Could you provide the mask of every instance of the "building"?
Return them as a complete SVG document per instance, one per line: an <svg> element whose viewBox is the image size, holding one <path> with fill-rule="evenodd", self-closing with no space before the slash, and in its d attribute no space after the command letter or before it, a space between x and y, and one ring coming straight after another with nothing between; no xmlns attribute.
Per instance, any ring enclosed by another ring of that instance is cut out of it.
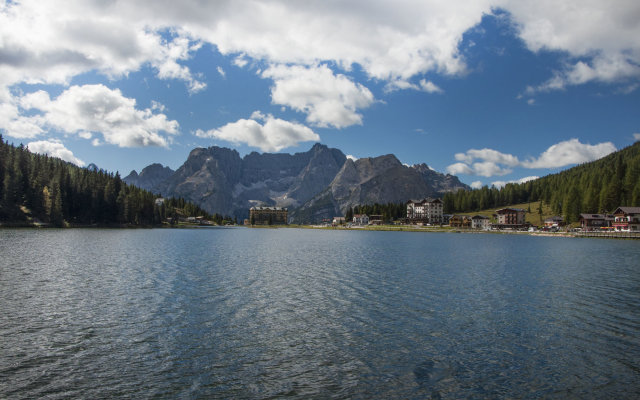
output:
<svg viewBox="0 0 640 400"><path fill-rule="evenodd" d="M452 227L467 228L471 228L472 226L472 218L466 215L452 215L449 221L449 225Z"/></svg>
<svg viewBox="0 0 640 400"><path fill-rule="evenodd" d="M619 207L613 212L614 220L612 225L616 231L627 232L640 232L640 207Z"/></svg>
<svg viewBox="0 0 640 400"><path fill-rule="evenodd" d="M442 224L443 218L443 203L441 199L426 198L422 200L410 200L406 203L407 211L407 220L412 223Z"/></svg>
<svg viewBox="0 0 640 400"><path fill-rule="evenodd" d="M373 215L369 216L369 224L372 225L382 225L383 223L383 216L381 215Z"/></svg>
<svg viewBox="0 0 640 400"><path fill-rule="evenodd" d="M341 225L345 224L345 217L334 217L332 221L332 225L334 226Z"/></svg>
<svg viewBox="0 0 640 400"><path fill-rule="evenodd" d="M586 214L584 213L580 215L579 220L583 231L588 231L603 230L607 229L611 227L614 220L614 216L609 214Z"/></svg>
<svg viewBox="0 0 640 400"><path fill-rule="evenodd" d="M288 212L287 208L277 207L251 207L249 214L250 214L249 218L251 225L280 225L287 224L288 218Z"/></svg>
<svg viewBox="0 0 640 400"><path fill-rule="evenodd" d="M525 221L525 215L526 211L522 209L516 208L504 208L496 211L497 222L496 224L492 224L492 228L497 229L522 229L528 227L528 225Z"/></svg>
<svg viewBox="0 0 640 400"><path fill-rule="evenodd" d="M564 225L564 218L560 216L554 216L548 218L544 220L544 226L549 228L554 227L559 227Z"/></svg>
<svg viewBox="0 0 640 400"><path fill-rule="evenodd" d="M480 215L476 215L471 218L472 222L471 228L475 229L486 230L489 230L491 226L490 222L490 218L485 216Z"/></svg>
<svg viewBox="0 0 640 400"><path fill-rule="evenodd" d="M449 225L450 221L450 218L454 215L450 214L443 214L442 217L442 224L445 225Z"/></svg>
<svg viewBox="0 0 640 400"><path fill-rule="evenodd" d="M369 217L365 214L355 214L353 218L353 224L356 225L368 225L369 223Z"/></svg>

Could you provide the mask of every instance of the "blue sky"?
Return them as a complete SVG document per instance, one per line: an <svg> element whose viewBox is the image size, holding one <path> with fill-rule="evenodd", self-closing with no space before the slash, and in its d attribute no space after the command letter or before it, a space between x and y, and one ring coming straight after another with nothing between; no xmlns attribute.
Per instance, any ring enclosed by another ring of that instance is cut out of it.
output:
<svg viewBox="0 0 640 400"><path fill-rule="evenodd" d="M401 1L299 2L295 1L137 2L0 0L0 133L11 142L82 165L92 164L125 175L155 162L178 169L193 148L216 145L234 148L242 155L252 152L305 152L317 141L357 158L393 153L405 164L426 163L435 170L454 174L475 187L531 179L595 159L640 140L640 4L636 1L477 1L473 2Z"/></svg>

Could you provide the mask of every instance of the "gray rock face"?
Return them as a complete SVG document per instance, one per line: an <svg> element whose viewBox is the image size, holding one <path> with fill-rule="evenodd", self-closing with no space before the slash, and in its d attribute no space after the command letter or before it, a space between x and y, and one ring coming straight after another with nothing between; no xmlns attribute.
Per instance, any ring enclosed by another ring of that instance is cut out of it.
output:
<svg viewBox="0 0 640 400"><path fill-rule="evenodd" d="M127 177L122 179L125 183L155 192L155 188L170 177L174 172L171 168L162 166L161 164L155 163L144 168L139 175L134 169Z"/></svg>
<svg viewBox="0 0 640 400"><path fill-rule="evenodd" d="M347 160L334 179L327 188L290 214L293 222L302 223L317 222L324 218L330 218L344 215L349 207L361 204L386 203L392 202L397 203L406 201L412 198L422 198L432 196L441 197L445 192L470 188L460 182L456 177L439 173L430 169L426 164L410 167L404 166L393 154L372 158L365 158L355 161Z"/></svg>
<svg viewBox="0 0 640 400"><path fill-rule="evenodd" d="M446 191L469 188L453 176L444 175L432 170L425 164L409 167L402 165L394 155L348 160L341 151L316 143L309 151L293 154L250 153L242 159L237 151L225 148L215 147L194 149L184 164L175 172L158 164L149 165L138 175L134 170L124 181L167 196L182 197L195 203L210 212L246 218L250 207L260 205L287 207L294 222L312 222L331 217L343 215L348 207L359 204L403 202L408 199L442 195Z"/></svg>
<svg viewBox="0 0 640 400"><path fill-rule="evenodd" d="M152 190L168 196L182 197L198 204L209 212L235 216L243 218L248 216L248 210L251 206L258 205L280 206L294 208L302 204L325 188L333 179L344 163L346 157L340 150L332 149L320 144L315 144L309 151L293 154L250 153L241 159L237 151L218 147L193 149L186 162L174 173L160 182L154 182ZM141 182L142 173L138 176L135 171L126 178L133 182Z"/></svg>

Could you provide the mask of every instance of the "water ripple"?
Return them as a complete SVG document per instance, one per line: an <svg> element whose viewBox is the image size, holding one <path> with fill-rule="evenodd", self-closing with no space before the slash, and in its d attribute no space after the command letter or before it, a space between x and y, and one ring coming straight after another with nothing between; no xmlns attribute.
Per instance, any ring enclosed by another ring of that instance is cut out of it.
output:
<svg viewBox="0 0 640 400"><path fill-rule="evenodd" d="M640 392L640 276L637 243L628 241L575 240L495 235L466 235L336 231L223 229L191 230L0 230L0 398L328 398L635 398Z"/></svg>

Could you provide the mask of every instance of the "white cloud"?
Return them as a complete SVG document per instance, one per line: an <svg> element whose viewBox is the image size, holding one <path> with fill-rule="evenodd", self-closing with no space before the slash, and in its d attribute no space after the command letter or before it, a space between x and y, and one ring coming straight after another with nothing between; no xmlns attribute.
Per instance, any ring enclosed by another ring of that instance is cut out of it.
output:
<svg viewBox="0 0 640 400"><path fill-rule="evenodd" d="M634 140L639 141L640 141L640 133L634 133L633 136Z"/></svg>
<svg viewBox="0 0 640 400"><path fill-rule="evenodd" d="M562 167L567 165L583 163L595 160L603 157L615 151L616 147L610 142L599 143L597 145L583 144L576 138L558 143L551 146L536 159L532 159L524 162L521 165L527 168L553 168Z"/></svg>
<svg viewBox="0 0 640 400"><path fill-rule="evenodd" d="M423 91L430 93L443 93L443 90L430 81L425 81L427 80L423 79L420 82L420 86Z"/></svg>
<svg viewBox="0 0 640 400"><path fill-rule="evenodd" d="M493 181L491 185L497 188L500 188L505 186L506 184L511 183L525 183L529 181L534 180L540 178L537 176L529 176L517 180L505 181Z"/></svg>
<svg viewBox="0 0 640 400"><path fill-rule="evenodd" d="M105 142L123 147L158 146L167 146L171 139L160 132L172 135L178 133L178 122L167 119L165 114L154 114L151 109L138 110L134 99L124 97L118 89L112 90L103 85L86 85L82 86L73 86L61 93L56 99L50 99L49 94L43 91L30 93L16 100L24 111L35 111L40 113L29 117L17 116L16 121L25 121L38 127L41 133L46 127L68 134L76 134L83 138L89 139L93 133L101 133ZM16 137L16 133L12 131L11 120L8 125L0 126L6 130L10 136Z"/></svg>
<svg viewBox="0 0 640 400"><path fill-rule="evenodd" d="M476 189L481 189L483 187L483 183L480 181L475 181L470 184L470 186L471 188Z"/></svg>
<svg viewBox="0 0 640 400"><path fill-rule="evenodd" d="M226 76L226 74L223 68L219 66L217 67L217 71L224 79Z"/></svg>
<svg viewBox="0 0 640 400"><path fill-rule="evenodd" d="M490 162L504 164L508 166L515 166L520 163L517 157L491 149L485 148L483 149L471 149L464 153L458 153L454 156L457 161L462 161L468 164L472 163L474 160L479 159L483 161L488 161Z"/></svg>
<svg viewBox="0 0 640 400"><path fill-rule="evenodd" d="M362 115L356 111L369 107L374 101L373 94L365 87L352 81L342 74L335 75L331 69L324 65L311 67L277 65L273 66L262 72L262 77L274 79L274 84L271 90L272 101L274 104L285 105L303 113L307 114L307 122L315 126L342 128L353 125L362 124Z"/></svg>
<svg viewBox="0 0 640 400"><path fill-rule="evenodd" d="M464 33L475 27L485 15L503 8L514 22L515 31L531 51L551 50L566 54L566 66L548 81L532 89L550 90L592 81L613 82L638 79L640 75L640 3L634 0L621 0L611 4L601 1L563 0L518 1L514 0L442 1L407 0L399 2L375 2L353 1L349 3L229 0L210 2L191 0L158 4L148 0L124 2L65 0L23 0L19 2L3 2L0 11L1 40L0 57L0 86L7 87L20 82L68 83L72 77L90 71L96 71L117 79L148 64L156 69L159 79L182 79L192 93L204 89L206 84L181 63L192 57L202 44L211 44L223 54L235 57L235 64L243 68L251 59L276 64L313 66L321 62L331 62L347 71L358 64L370 78L401 86L428 73L458 75L466 71L465 61L458 48ZM425 79L419 86L424 90L437 94L441 89Z"/></svg>
<svg viewBox="0 0 640 400"><path fill-rule="evenodd" d="M567 56L566 65L545 83L528 89L528 95L536 92L562 89L570 85L577 85L593 81L612 83L640 78L640 43L637 39L640 35L640 25L636 23L640 18L640 4L636 1L618 1L613 4L601 1L558 0L541 0L536 2L508 1L503 5L511 14L517 25L518 34L532 51L547 50L565 52Z"/></svg>
<svg viewBox="0 0 640 400"><path fill-rule="evenodd" d="M75 1L49 1L26 0L18 2L3 3L0 7L0 26L2 26L0 56L0 86L7 87L20 82L66 84L75 76L90 71L96 71L114 79L138 70L144 65L151 65L157 72L157 76L162 79L177 79L185 81L191 92L202 90L206 85L194 78L187 67L177 63L190 58L200 45L197 40L193 40L185 30L174 30L168 35L162 35L175 26L167 21L163 24L148 19L153 10L133 10L125 4L121 4Z"/></svg>
<svg viewBox="0 0 640 400"><path fill-rule="evenodd" d="M247 60L245 55L241 55L239 56L234 58L233 63L235 65L241 68L245 67L248 63L248 60Z"/></svg>
<svg viewBox="0 0 640 400"><path fill-rule="evenodd" d="M206 138L214 138L230 142L236 144L243 143L253 147L257 147L266 152L280 151L284 148L295 146L300 142L315 141L319 141L320 137L309 128L303 125L275 118L271 115L265 115L259 112L254 112L250 119L241 119L235 122L229 123L217 129L213 129L208 131L198 130L195 133L196 136ZM264 125L257 121L262 120Z"/></svg>
<svg viewBox="0 0 640 400"><path fill-rule="evenodd" d="M8 102L0 103L0 130L3 131L8 136L20 139L29 139L34 138L42 134L43 130L40 125L40 117L28 117L22 116L19 107L16 103L15 99L12 99Z"/></svg>
<svg viewBox="0 0 640 400"><path fill-rule="evenodd" d="M353 161L357 161L358 159L358 158L352 155L346 155L346 158L351 160Z"/></svg>
<svg viewBox="0 0 640 400"><path fill-rule="evenodd" d="M464 153L457 153L453 156L458 162L447 167L447 172L451 174L462 174L484 176L484 177L501 176L511 173L514 167L535 168L555 168L592 161L604 157L617 149L611 142L600 143L596 145L584 144L577 139L570 139L551 146L537 158L533 158L526 161L520 161L517 157L491 149L471 149ZM473 162L480 159L480 162Z"/></svg>
<svg viewBox="0 0 640 400"><path fill-rule="evenodd" d="M462 174L473 175L474 173L473 169L466 164L462 163L455 163L451 165L450 165L446 168L446 172L449 174L454 175Z"/></svg>
<svg viewBox="0 0 640 400"><path fill-rule="evenodd" d="M436 93L440 94L445 92L443 90L432 82L425 79L420 80L419 84L412 83L407 80L401 79L397 79L388 83L385 87L385 92L390 92L398 90L406 90L408 89L426 92L429 93Z"/></svg>
<svg viewBox="0 0 640 400"><path fill-rule="evenodd" d="M75 164L81 167L85 165L85 162L75 157L71 151L64 146L61 142L50 140L40 141L31 142L27 144L28 149L33 152L42 154L46 154L52 157L56 157L61 159Z"/></svg>
<svg viewBox="0 0 640 400"><path fill-rule="evenodd" d="M502 168L497 164L488 160L483 162L478 162L473 164L473 174L486 177L497 176L502 176L510 173L514 170L507 168Z"/></svg>

